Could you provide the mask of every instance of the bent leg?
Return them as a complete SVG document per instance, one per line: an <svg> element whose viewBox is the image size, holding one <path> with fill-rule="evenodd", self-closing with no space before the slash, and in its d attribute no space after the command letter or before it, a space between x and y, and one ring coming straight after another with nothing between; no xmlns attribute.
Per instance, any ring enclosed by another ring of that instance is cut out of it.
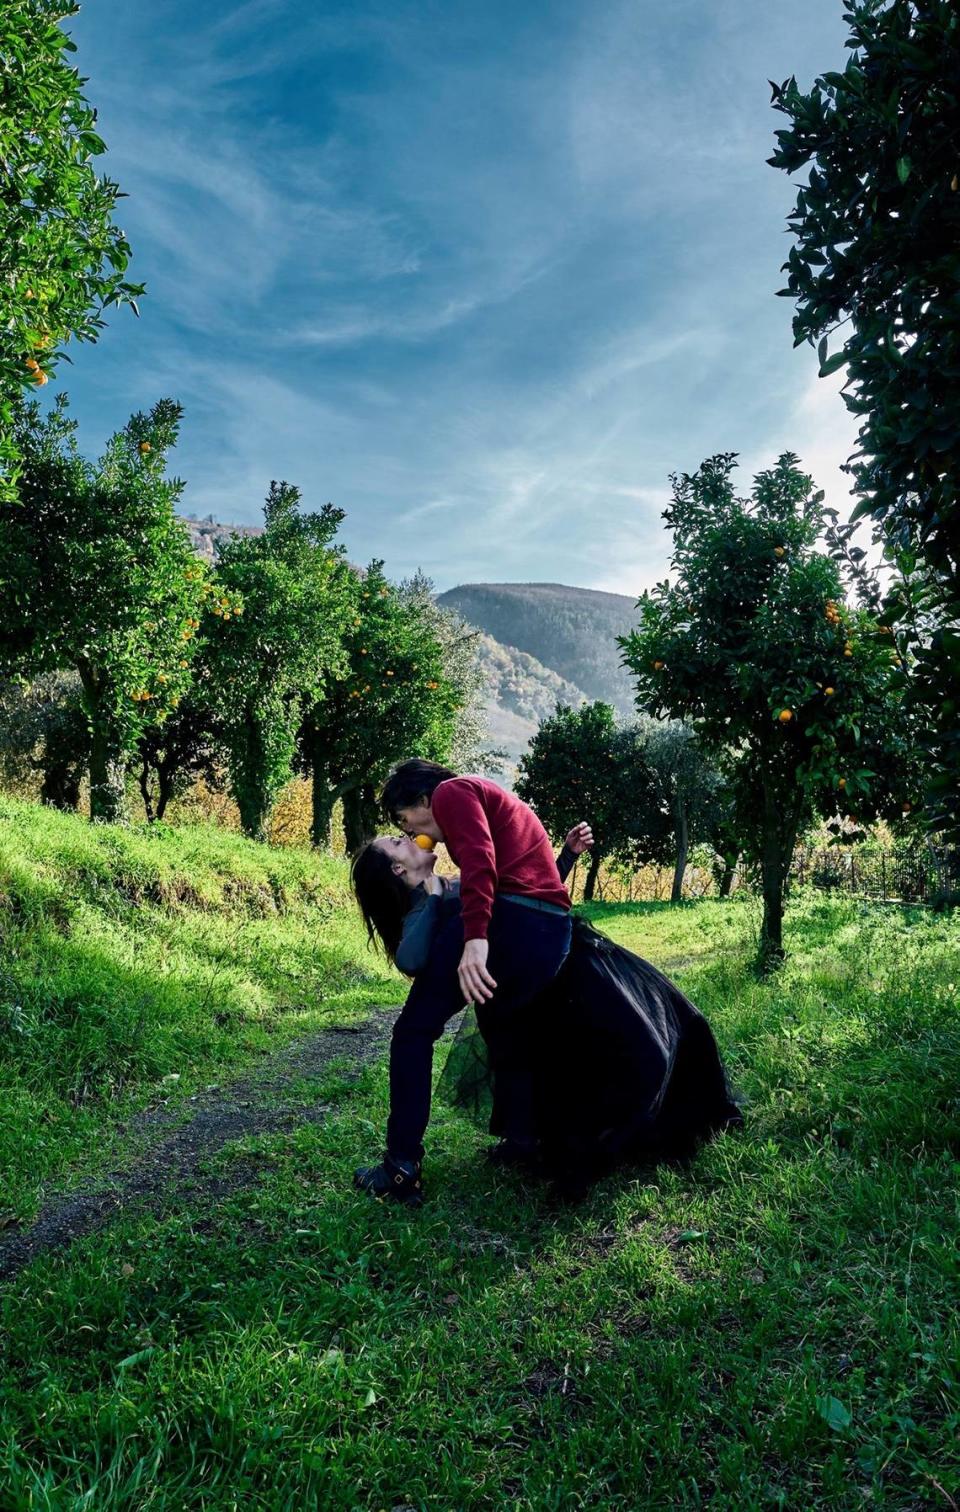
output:
<svg viewBox="0 0 960 1512"><path fill-rule="evenodd" d="M417 1162L423 1158L422 1139L429 1119L431 1096L433 1048L447 1021L464 1006L457 971L463 947L462 921L457 917L445 926L434 943L427 966L415 981L393 1031L390 1056L390 1113L387 1129L387 1149L395 1158Z"/></svg>

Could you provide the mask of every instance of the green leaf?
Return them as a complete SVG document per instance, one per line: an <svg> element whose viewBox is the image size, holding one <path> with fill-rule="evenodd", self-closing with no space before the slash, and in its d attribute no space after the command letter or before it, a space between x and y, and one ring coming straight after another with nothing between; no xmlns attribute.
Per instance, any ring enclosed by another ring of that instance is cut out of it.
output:
<svg viewBox="0 0 960 1512"><path fill-rule="evenodd" d="M906 183L910 175L912 167L910 156L903 155L897 161L896 168L898 180L902 184Z"/></svg>
<svg viewBox="0 0 960 1512"><path fill-rule="evenodd" d="M141 1362L152 1356L156 1351L156 1346L150 1346L127 1357L118 1363L117 1370L123 1370Z"/></svg>
<svg viewBox="0 0 960 1512"><path fill-rule="evenodd" d="M841 350L820 364L819 374L820 378L828 376L837 371L846 364L847 359L845 350Z"/></svg>
<svg viewBox="0 0 960 1512"><path fill-rule="evenodd" d="M840 1400L832 1396L817 1397L816 1404L818 1413L831 1429L839 1432L849 1427L853 1416Z"/></svg>

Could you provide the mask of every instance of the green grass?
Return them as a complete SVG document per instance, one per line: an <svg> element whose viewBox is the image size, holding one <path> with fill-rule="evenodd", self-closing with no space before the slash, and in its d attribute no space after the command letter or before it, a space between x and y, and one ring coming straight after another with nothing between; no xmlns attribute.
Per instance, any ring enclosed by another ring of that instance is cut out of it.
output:
<svg viewBox="0 0 960 1512"><path fill-rule="evenodd" d="M401 980L367 949L342 862L293 850L271 850L206 826L189 829L93 826L81 819L0 797L0 1218L33 1216L42 1184L66 1180L112 1158L111 1145L133 1111L162 1097L187 1106L191 1093L311 1030L367 1018L370 1004L402 1001Z"/></svg>
<svg viewBox="0 0 960 1512"><path fill-rule="evenodd" d="M316 1091L334 1106L326 1123L234 1143L211 1160L211 1169L238 1177L234 1191L212 1204L180 1202L37 1261L0 1292L0 1503L5 1509L416 1508L624 1509L645 1508L948 1508L960 1498L957 1222L960 920L800 896L788 912L789 964L774 982L758 982L749 969L758 919L751 902L596 907L591 915L620 940L670 969L710 1016L749 1108L745 1132L715 1142L687 1169L633 1170L608 1179L581 1209L552 1211L538 1190L484 1167L480 1133L439 1105L429 1139L428 1203L417 1215L381 1206L349 1191L352 1164L378 1151L386 1106L386 1073L376 1065L352 1083L331 1074ZM226 876L235 843L196 834L113 838L125 857L155 844L173 875ZM305 856L288 859L238 846L250 882L290 865L284 887L324 875L332 897L342 897L342 876ZM154 904L153 948L165 917L171 948L192 963L202 935L187 904ZM330 913L313 944L354 961L373 971L339 909ZM253 950L238 967L266 996L260 1011L286 1025L279 983ZM391 998L391 982L375 977L368 988L347 988L346 1008ZM251 1017L222 1026L239 1065ZM102 839L78 832L63 867ZM177 1033L176 1011L189 997L164 999L168 1034Z"/></svg>

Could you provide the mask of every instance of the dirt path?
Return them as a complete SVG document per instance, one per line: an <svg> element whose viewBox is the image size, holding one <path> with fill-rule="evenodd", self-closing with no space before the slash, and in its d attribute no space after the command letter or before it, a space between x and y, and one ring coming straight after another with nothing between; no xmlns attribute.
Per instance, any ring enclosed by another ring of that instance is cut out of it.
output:
<svg viewBox="0 0 960 1512"><path fill-rule="evenodd" d="M188 1102L146 1110L129 1121L127 1132L144 1140L147 1148L128 1165L67 1194L52 1195L30 1229L7 1231L0 1239L0 1280L13 1277L43 1251L65 1248L77 1238L101 1229L123 1212L157 1210L173 1191L191 1200L215 1200L255 1181L256 1167L242 1167L228 1177L206 1175L200 1168L210 1155L241 1136L289 1130L301 1124L322 1122L331 1104L282 1099L283 1090L303 1077L318 1076L335 1060L348 1059L357 1070L384 1052L398 1009L387 1009L360 1026L328 1029L285 1047L246 1076L221 1088L215 1086ZM185 1106L191 1115L184 1121Z"/></svg>

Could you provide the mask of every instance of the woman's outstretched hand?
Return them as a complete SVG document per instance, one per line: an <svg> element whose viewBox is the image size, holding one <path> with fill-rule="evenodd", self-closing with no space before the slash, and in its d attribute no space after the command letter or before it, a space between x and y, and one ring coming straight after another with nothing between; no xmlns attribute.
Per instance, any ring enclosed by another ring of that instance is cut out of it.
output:
<svg viewBox="0 0 960 1512"><path fill-rule="evenodd" d="M567 835L565 841L565 846L578 856L587 850L591 849L594 843L594 838L592 830L589 824L584 821L574 826Z"/></svg>

